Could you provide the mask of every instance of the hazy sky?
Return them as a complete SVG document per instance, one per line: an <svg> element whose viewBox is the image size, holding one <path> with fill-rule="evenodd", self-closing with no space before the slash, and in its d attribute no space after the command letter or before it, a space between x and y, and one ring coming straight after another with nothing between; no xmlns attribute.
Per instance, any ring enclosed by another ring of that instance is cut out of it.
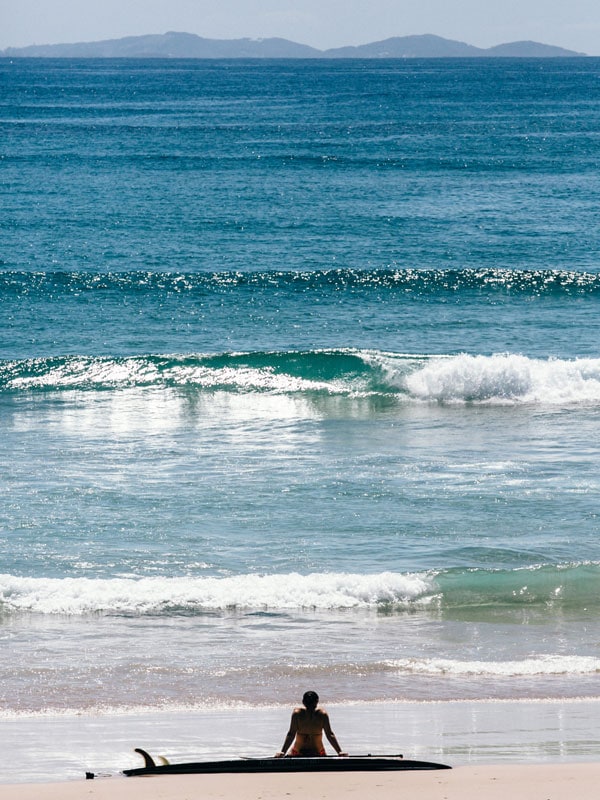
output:
<svg viewBox="0 0 600 800"><path fill-rule="evenodd" d="M173 30L189 32L211 38L269 37L280 36L323 49L348 44L361 44L397 35L430 33L484 47L505 42L528 39L561 46L594 55L600 55L600 0L0 0L0 47L97 40Z"/></svg>

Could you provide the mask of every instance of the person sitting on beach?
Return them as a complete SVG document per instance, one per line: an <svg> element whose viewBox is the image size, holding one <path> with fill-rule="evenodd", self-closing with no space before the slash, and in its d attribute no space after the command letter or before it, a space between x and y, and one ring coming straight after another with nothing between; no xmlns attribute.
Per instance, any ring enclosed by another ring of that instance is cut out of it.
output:
<svg viewBox="0 0 600 800"><path fill-rule="evenodd" d="M289 755L293 757L303 756L307 757L322 756L326 755L322 737L323 731L339 757L348 755L342 752L336 737L331 728L329 717L326 711L318 707L319 698L316 692L309 691L304 694L302 701L305 708L296 707L293 712L289 730L287 734L281 751L275 755L279 758L284 757L292 744L292 748Z"/></svg>

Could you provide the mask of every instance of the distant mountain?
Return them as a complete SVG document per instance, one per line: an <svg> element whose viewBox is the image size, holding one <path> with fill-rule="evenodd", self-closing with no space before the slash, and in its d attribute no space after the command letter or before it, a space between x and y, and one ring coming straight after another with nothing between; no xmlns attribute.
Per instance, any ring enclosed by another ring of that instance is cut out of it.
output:
<svg viewBox="0 0 600 800"><path fill-rule="evenodd" d="M134 36L113 40L85 43L46 45L33 45L21 48L9 48L0 52L0 56L9 57L75 58L194 58L217 59L242 58L306 58L319 57L322 53L317 49L280 38L223 40L203 38L194 34L171 32L164 34Z"/></svg>
<svg viewBox="0 0 600 800"><path fill-rule="evenodd" d="M327 57L338 58L414 58L459 57L480 57L488 51L458 41L448 40L438 36L428 34L402 37L393 37L385 40L357 46L349 46L326 50L323 55Z"/></svg>
<svg viewBox="0 0 600 800"><path fill-rule="evenodd" d="M523 55L534 58L538 57L575 56L583 56L583 53L575 53L552 46L531 41L521 41L512 43L502 44L489 48L486 52L488 56L497 57L523 57Z"/></svg>
<svg viewBox="0 0 600 800"><path fill-rule="evenodd" d="M280 38L223 40L205 38L189 33L168 32L164 34L136 36L86 43L43 45L35 45L19 48L8 48L0 52L0 57L75 58L194 58L217 59L256 58L424 58L516 57L527 58L566 57L584 56L585 54L549 45L527 41L503 44L486 49L428 34L414 36L394 37L381 41L363 45L321 50Z"/></svg>
<svg viewBox="0 0 600 800"><path fill-rule="evenodd" d="M400 37L394 37L381 41L353 47L343 47L324 51L321 57L340 58L446 58L457 57L461 58L478 57L564 57L584 56L585 54L553 46L527 41L504 44L486 49L476 47L462 42L446 39L430 34Z"/></svg>

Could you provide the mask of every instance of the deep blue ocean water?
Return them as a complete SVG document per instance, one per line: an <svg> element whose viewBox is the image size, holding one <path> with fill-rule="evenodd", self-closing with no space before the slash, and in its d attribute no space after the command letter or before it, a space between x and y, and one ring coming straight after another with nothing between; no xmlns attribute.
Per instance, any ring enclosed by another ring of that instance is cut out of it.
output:
<svg viewBox="0 0 600 800"><path fill-rule="evenodd" d="M0 60L0 699L4 713L219 707L294 703L308 685L333 702L361 701L597 697L600 693L600 443L600 227L600 63L598 59L254 62L7 60Z"/></svg>

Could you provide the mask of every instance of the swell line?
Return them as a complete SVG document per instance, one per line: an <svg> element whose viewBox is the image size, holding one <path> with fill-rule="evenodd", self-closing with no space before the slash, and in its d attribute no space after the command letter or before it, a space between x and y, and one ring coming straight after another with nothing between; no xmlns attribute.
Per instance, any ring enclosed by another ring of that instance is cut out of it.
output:
<svg viewBox="0 0 600 800"><path fill-rule="evenodd" d="M404 613L413 610L430 611L436 613L461 609L495 610L502 609L562 609L597 614L600 609L600 563L586 562L500 570L486 569L451 569L419 573L386 572L371 574L326 572L322 573L243 574L225 577L208 577L86 578L35 578L6 574L0 576L0 610L4 613L28 613L74 615L101 613L135 615L189 615L240 610L274 611L311 609L327 611L345 609L357 609Z"/></svg>
<svg viewBox="0 0 600 800"><path fill-rule="evenodd" d="M0 392L81 391L115 390L136 387L182 387L213 392L324 395L392 398L403 403L482 404L524 404L562 406L600 403L600 358L560 359L535 359L520 354L470 355L437 355L405 354L347 348L335 350L294 351L110 357L74 356L0 361Z"/></svg>
<svg viewBox="0 0 600 800"><path fill-rule="evenodd" d="M524 270L500 268L436 269L378 268L374 269L341 269L290 271L283 270L203 272L182 273L145 271L115 272L26 271L0 270L0 297L21 296L36 296L43 299L78 294L115 292L133 295L140 293L192 294L219 293L241 289L314 291L385 290L424 297L440 294L468 292L505 293L534 296L545 295L596 295L600 293L600 274L596 273L554 269Z"/></svg>

